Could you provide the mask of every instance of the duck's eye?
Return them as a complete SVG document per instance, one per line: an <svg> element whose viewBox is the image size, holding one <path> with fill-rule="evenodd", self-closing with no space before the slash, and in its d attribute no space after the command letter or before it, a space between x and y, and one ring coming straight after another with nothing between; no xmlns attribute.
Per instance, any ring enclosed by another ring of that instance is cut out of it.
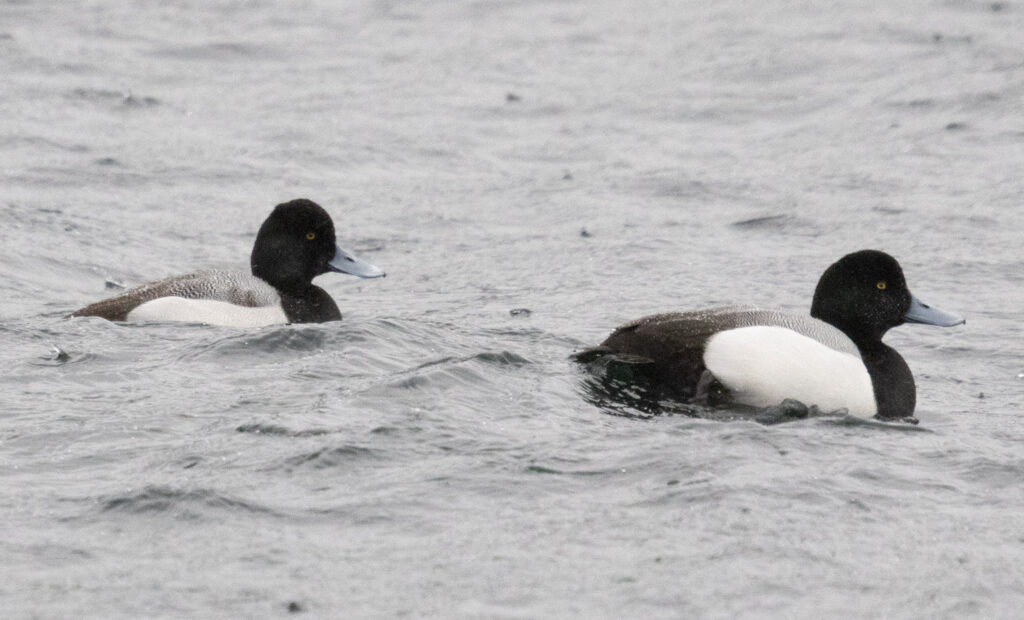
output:
<svg viewBox="0 0 1024 620"><path fill-rule="evenodd" d="M314 232L307 232L305 236L306 239L311 241L315 239L316 237L316 233Z"/></svg>
<svg viewBox="0 0 1024 620"><path fill-rule="evenodd" d="M884 281L880 281L876 284L876 288L880 290L885 290L887 287L887 283Z"/></svg>

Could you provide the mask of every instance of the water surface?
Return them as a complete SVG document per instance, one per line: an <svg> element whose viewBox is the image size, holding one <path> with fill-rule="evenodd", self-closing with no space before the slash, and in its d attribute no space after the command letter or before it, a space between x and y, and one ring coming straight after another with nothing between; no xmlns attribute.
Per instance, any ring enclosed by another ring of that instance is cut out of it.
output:
<svg viewBox="0 0 1024 620"><path fill-rule="evenodd" d="M318 617L433 617L458 618L1015 617L1024 601L1022 302L1024 3L956 1L798 3L554 2L206 2L27 2L0 3L0 276L0 516L0 594L7 617L279 617L296 611ZM567 357L638 315L739 302L806 312L819 273L838 257L868 246L899 257L919 298L968 317L961 328L900 327L886 338L907 358L918 382L918 427L822 418L771 426L666 415L642 419L612 415L586 398L585 375ZM274 203L309 196L332 212L344 244L389 272L385 280L321 277L346 316L341 323L246 330L165 324L125 325L62 315L128 285L201 268L246 268L255 231Z"/></svg>

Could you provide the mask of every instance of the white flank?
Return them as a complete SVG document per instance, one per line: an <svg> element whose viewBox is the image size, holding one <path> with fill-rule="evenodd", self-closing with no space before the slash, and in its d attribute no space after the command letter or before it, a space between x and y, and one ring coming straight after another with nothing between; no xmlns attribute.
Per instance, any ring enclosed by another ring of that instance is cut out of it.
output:
<svg viewBox="0 0 1024 620"><path fill-rule="evenodd" d="M813 339L782 327L753 326L723 331L709 339L704 356L705 365L718 380L731 391L737 402L758 407L777 405L787 398L793 398L808 406L816 405L823 411L848 410L850 414L863 417L875 416L876 406L871 379L860 357L830 348Z"/></svg>
<svg viewBox="0 0 1024 620"><path fill-rule="evenodd" d="M163 297L141 304L128 314L127 320L139 322L148 321L176 321L238 327L256 327L275 324L283 324L288 322L286 315L279 304L269 306L255 307L241 306L222 301L211 300L188 299L180 297Z"/></svg>

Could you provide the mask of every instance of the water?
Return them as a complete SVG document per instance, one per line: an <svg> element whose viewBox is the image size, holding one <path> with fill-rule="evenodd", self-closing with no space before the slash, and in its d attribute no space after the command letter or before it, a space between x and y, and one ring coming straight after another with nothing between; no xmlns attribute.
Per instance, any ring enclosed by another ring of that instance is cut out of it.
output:
<svg viewBox="0 0 1024 620"><path fill-rule="evenodd" d="M675 3L563 2L176 2L0 3L0 274L5 282L0 303L0 593L5 617L434 617L455 618L1016 617L1024 600L1022 292L1024 5L1018 2ZM614 416L588 402L584 374L566 358L627 320L651 313L741 302L805 312L819 272L843 253L866 247L885 249L903 261L911 288L921 299L968 317L962 328L900 327L886 338L905 355L918 381L918 427L822 418L772 426L667 415L644 419ZM127 285L203 268L245 268L255 231L275 203L309 196L332 212L346 246L389 272L382 282L328 275L319 280L346 314L342 323L247 330L177 325L120 325L61 316Z"/></svg>

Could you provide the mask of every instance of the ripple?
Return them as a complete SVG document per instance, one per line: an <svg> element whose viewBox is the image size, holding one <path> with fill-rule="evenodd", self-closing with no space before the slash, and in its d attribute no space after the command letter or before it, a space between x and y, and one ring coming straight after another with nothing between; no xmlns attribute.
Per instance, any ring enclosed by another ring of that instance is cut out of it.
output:
<svg viewBox="0 0 1024 620"><path fill-rule="evenodd" d="M69 95L70 98L86 101L104 103L129 107L153 107L161 103L155 98L147 96L135 96L129 91L123 91L110 89L76 88Z"/></svg>
<svg viewBox="0 0 1024 620"><path fill-rule="evenodd" d="M524 468L525 473L551 475L576 476L588 477L593 476L616 475L621 473L621 469L585 470L561 470L541 465L530 465Z"/></svg>
<svg viewBox="0 0 1024 620"><path fill-rule="evenodd" d="M534 364L529 359L508 351L491 352L485 351L471 355L457 357L447 356L427 361L399 374L389 383L393 387L407 389L420 389L433 386L448 387L460 385L478 387L491 382L490 368L505 369L515 369Z"/></svg>
<svg viewBox="0 0 1024 620"><path fill-rule="evenodd" d="M516 367L531 364L531 361L517 354L507 351L499 352L484 352L473 355L470 359L500 366L509 366Z"/></svg>
<svg viewBox="0 0 1024 620"><path fill-rule="evenodd" d="M296 352L315 353L324 350L333 339L332 334L319 327L301 328L293 326L280 326L253 333L235 334L192 347L178 359L183 361L207 358L234 358L242 356L278 359L285 352Z"/></svg>
<svg viewBox="0 0 1024 620"><path fill-rule="evenodd" d="M327 447L311 452L297 455L285 459L285 464L288 469L299 467L310 467L314 469L323 469L344 466L360 460L377 456L377 451L362 446L350 445Z"/></svg>
<svg viewBox="0 0 1024 620"><path fill-rule="evenodd" d="M154 56L191 61L198 61L209 60L227 62L252 61L257 59L270 58L278 56L278 52L269 47L262 45L237 42L218 42L209 44L193 45L169 46L159 48L149 53Z"/></svg>
<svg viewBox="0 0 1024 620"><path fill-rule="evenodd" d="M874 418L868 419L850 415L844 415L840 417L833 417L828 421L837 426L858 427L883 431L902 432L921 432L928 433L935 432L927 428L920 426L917 419L912 417L893 420L882 420Z"/></svg>
<svg viewBox="0 0 1024 620"><path fill-rule="evenodd" d="M1024 460L1018 459L995 460L988 457L979 457L971 460L962 466L959 475L964 480L975 483L984 482L986 487L1000 489L1008 487L1017 488L1024 477Z"/></svg>
<svg viewBox="0 0 1024 620"><path fill-rule="evenodd" d="M732 222L729 226L735 229L747 231L759 231L789 233L811 233L816 234L820 232L818 227L813 221L788 214L773 214Z"/></svg>
<svg viewBox="0 0 1024 620"><path fill-rule="evenodd" d="M184 490L163 486L147 486L140 491L130 495L112 498L103 502L101 510L105 512L119 512L135 514L158 513L173 513L176 518L198 519L210 511L231 513L238 512L273 515L278 514L269 508L247 501L230 497L211 489L201 489Z"/></svg>
<svg viewBox="0 0 1024 620"><path fill-rule="evenodd" d="M255 422L241 425L236 428L236 432L263 435L291 437L302 437L321 436L331 433L329 431L322 429L293 430L283 426Z"/></svg>
<svg viewBox="0 0 1024 620"><path fill-rule="evenodd" d="M89 561L93 561L96 556L86 549L55 543L43 543L39 544L17 545L7 553L20 554L30 558L64 566L72 563Z"/></svg>

